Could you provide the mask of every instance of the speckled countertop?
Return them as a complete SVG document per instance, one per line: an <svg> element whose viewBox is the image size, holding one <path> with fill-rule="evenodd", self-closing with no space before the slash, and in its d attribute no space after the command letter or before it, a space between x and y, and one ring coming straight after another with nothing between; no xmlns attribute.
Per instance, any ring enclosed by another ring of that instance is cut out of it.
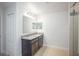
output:
<svg viewBox="0 0 79 59"><path fill-rule="evenodd" d="M43 33L30 33L32 34L24 35L20 38L24 39L31 40L39 36L43 35Z"/></svg>

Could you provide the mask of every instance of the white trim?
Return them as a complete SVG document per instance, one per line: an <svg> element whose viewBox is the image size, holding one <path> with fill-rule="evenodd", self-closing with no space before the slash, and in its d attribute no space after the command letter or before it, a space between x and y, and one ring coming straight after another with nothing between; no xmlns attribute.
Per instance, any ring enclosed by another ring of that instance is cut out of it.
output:
<svg viewBox="0 0 79 59"><path fill-rule="evenodd" d="M65 48L56 46L45 44L42 45L45 46L53 48L62 49L60 50L65 50L69 51L69 48Z"/></svg>
<svg viewBox="0 0 79 59"><path fill-rule="evenodd" d="M2 18L3 20L2 16L2 12L0 15L0 19L1 23L0 21L0 26L1 32L0 30L1 34L0 33L1 37L0 40L1 38L0 42L1 40L0 45L0 49L1 47L0 52L1 54L2 52L2 47L3 49L2 45L3 35L2 33L3 31L3 27L2 23L3 25L2 21L3 23Z"/></svg>
<svg viewBox="0 0 79 59"><path fill-rule="evenodd" d="M2 51L3 47L2 43L3 45L3 16L1 14L1 53L4 53Z"/></svg>
<svg viewBox="0 0 79 59"><path fill-rule="evenodd" d="M1 37L0 38L0 55L1 53ZM0 23L0 33L1 31L1 21ZM0 16L0 22L1 20L1 14ZM1 33L0 35L1 36Z"/></svg>
<svg viewBox="0 0 79 59"><path fill-rule="evenodd" d="M70 54L70 3L68 3L68 23L69 35L68 46L69 50L68 48L69 53L67 54Z"/></svg>

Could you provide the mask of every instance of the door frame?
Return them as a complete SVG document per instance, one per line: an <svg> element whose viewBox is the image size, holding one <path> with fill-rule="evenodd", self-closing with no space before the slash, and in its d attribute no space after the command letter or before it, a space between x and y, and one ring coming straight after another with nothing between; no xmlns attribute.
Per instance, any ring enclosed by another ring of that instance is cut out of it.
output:
<svg viewBox="0 0 79 59"><path fill-rule="evenodd" d="M1 32L0 34L0 56L1 54ZM1 15L0 17L0 33L1 31Z"/></svg>
<svg viewBox="0 0 79 59"><path fill-rule="evenodd" d="M2 45L3 33L2 35L3 29L3 23L2 18L3 20L2 15L0 15L0 19L1 21L0 23L1 31L0 37L1 36L0 40L1 38L0 42L0 46L1 50L0 48L0 54L2 54Z"/></svg>

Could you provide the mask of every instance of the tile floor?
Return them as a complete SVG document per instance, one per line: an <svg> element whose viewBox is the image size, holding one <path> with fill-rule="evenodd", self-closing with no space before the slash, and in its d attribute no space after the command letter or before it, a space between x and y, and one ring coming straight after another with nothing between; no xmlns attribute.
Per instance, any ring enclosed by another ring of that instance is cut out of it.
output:
<svg viewBox="0 0 79 59"><path fill-rule="evenodd" d="M45 47L45 46L39 49L39 51L34 55L37 56L68 56L68 51L55 48Z"/></svg>

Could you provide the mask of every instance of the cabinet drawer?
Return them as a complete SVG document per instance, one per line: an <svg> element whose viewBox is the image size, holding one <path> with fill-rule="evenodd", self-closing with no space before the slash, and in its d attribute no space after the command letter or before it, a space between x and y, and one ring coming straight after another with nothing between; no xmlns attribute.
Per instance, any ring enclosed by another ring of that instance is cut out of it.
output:
<svg viewBox="0 0 79 59"><path fill-rule="evenodd" d="M39 35L39 39L42 39L43 38L42 34L40 37Z"/></svg>
<svg viewBox="0 0 79 59"><path fill-rule="evenodd" d="M36 38L32 40L31 43L33 43L39 40L37 39L39 38Z"/></svg>

